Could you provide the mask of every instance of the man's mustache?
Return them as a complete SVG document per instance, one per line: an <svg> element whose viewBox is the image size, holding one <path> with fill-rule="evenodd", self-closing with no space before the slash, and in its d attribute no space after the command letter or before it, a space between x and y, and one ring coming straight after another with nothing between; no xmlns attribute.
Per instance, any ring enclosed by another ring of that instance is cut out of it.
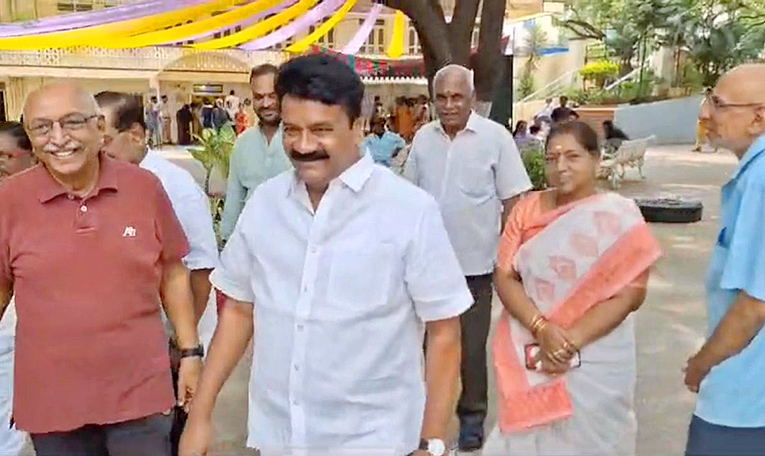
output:
<svg viewBox="0 0 765 456"><path fill-rule="evenodd" d="M323 151L315 151L306 154L302 153L298 153L291 150L289 154L292 160L303 162L310 162L324 160L330 157Z"/></svg>

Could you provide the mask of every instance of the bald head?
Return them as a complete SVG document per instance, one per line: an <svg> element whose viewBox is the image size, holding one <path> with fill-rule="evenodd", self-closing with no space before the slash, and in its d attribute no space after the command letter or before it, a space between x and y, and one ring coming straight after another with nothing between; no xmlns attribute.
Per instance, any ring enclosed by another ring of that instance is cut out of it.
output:
<svg viewBox="0 0 765 456"><path fill-rule="evenodd" d="M765 103L765 64L746 64L737 67L725 74L720 80L717 86L717 91L723 92L730 98L725 101L743 103Z"/></svg>
<svg viewBox="0 0 765 456"><path fill-rule="evenodd" d="M92 94L77 84L69 82L58 82L46 85L30 93L25 102L23 113L25 119L30 119L30 108L37 108L39 104L63 104L76 108L81 112L98 113L98 106L95 99Z"/></svg>

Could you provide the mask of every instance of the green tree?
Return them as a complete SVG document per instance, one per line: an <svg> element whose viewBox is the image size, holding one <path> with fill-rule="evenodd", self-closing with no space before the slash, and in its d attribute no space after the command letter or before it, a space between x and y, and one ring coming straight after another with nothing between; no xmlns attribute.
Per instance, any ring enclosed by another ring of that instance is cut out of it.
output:
<svg viewBox="0 0 765 456"><path fill-rule="evenodd" d="M527 34L524 45L521 50L521 54L526 58L526 60L520 80L519 95L523 97L530 95L534 90L534 82L533 75L538 68L542 53L544 49L548 44L548 36L544 29L539 24L533 23L527 30Z"/></svg>

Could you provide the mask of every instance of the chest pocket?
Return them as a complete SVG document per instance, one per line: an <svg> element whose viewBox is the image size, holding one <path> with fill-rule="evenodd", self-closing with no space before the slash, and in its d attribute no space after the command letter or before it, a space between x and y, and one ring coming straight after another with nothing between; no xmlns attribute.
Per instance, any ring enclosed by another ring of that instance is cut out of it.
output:
<svg viewBox="0 0 765 456"><path fill-rule="evenodd" d="M462 194L473 199L485 200L491 197L494 193L494 179L492 165L492 161L484 151L478 150L473 152L461 151L466 155L454 163L460 168L456 172L458 188Z"/></svg>
<svg viewBox="0 0 765 456"><path fill-rule="evenodd" d="M369 313L378 310L388 302L391 291L392 277L396 270L395 265L395 244L378 242L373 244L361 247L348 245L338 246L333 253L330 264L327 291L327 300L330 308L341 315L357 315Z"/></svg>

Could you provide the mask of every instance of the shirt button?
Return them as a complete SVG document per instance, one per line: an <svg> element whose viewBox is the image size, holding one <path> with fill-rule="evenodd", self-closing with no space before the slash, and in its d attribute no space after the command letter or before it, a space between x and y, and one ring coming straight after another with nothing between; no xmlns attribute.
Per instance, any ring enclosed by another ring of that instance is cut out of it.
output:
<svg viewBox="0 0 765 456"><path fill-rule="evenodd" d="M74 198L74 196L70 194L67 194L67 198L70 200L73 200Z"/></svg>
<svg viewBox="0 0 765 456"><path fill-rule="evenodd" d="M85 213L86 212L88 211L88 207L83 205L83 206L80 207L81 212Z"/></svg>
<svg viewBox="0 0 765 456"><path fill-rule="evenodd" d="M299 406L300 404L298 400L293 400L292 403L295 406Z"/></svg>
<svg viewBox="0 0 765 456"><path fill-rule="evenodd" d="M304 329L304 325L302 324L298 324L297 327L298 331L301 331L301 333Z"/></svg>
<svg viewBox="0 0 765 456"><path fill-rule="evenodd" d="M297 365L295 365L293 366L295 371L298 372L300 371L300 367Z"/></svg>
<svg viewBox="0 0 765 456"><path fill-rule="evenodd" d="M313 254L316 254L318 250L318 248L314 246L310 248L310 252Z"/></svg>

